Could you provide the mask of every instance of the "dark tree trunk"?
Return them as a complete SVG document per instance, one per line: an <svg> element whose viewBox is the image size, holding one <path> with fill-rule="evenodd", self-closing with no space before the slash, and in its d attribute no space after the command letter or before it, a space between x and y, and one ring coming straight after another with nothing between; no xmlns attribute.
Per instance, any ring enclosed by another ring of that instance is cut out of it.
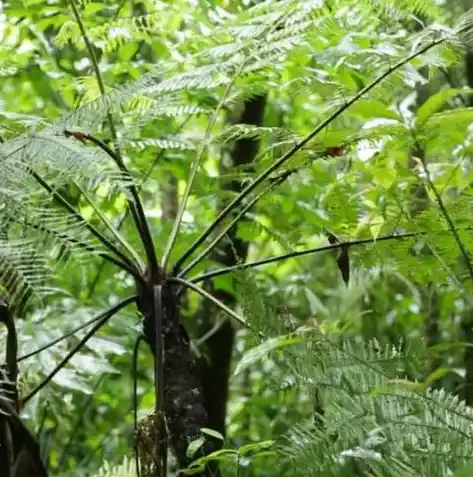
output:
<svg viewBox="0 0 473 477"><path fill-rule="evenodd" d="M473 406L473 349L471 346L467 346L465 351L464 358L465 372L463 397L468 405ZM462 329L464 338L467 343L473 344L473 318L470 311L465 313L462 320ZM466 79L467 83L471 88L473 85L473 51L469 50L466 55L465 61L466 73ZM466 11L473 7L473 0L464 0L464 7ZM473 103L473 96L470 94L469 101L470 107Z"/></svg>
<svg viewBox="0 0 473 477"><path fill-rule="evenodd" d="M225 423L231 361L234 339L234 329L231 321L226 321L205 343L204 357L199 361L199 367L203 388L205 406L208 416L208 426L225 436ZM251 164L257 155L259 144L258 140L245 138L236 141L233 147L228 153L228 165L224 165L224 158L222 157L221 173L246 166L251 170ZM230 266L246 260L249 243L240 239L236 235L237 229L233 228L229 232L225 241L211 257L225 266ZM233 122L258 126L263 124L266 96L260 95L244 102L240 116ZM207 333L214 325L215 308L207 303L202 303L198 313L198 320L200 324L202 334ZM236 301L234 296L226 291L214 290L212 284L208 283L206 288L229 307L233 307ZM243 189L240 181L233 180L223 186L224 190L237 193ZM226 204L222 203L220 208Z"/></svg>

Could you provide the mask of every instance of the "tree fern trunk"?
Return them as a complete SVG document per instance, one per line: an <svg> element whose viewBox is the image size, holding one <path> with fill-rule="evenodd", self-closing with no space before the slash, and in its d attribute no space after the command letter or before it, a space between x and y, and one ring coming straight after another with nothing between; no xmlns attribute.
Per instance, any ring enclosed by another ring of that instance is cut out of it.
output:
<svg viewBox="0 0 473 477"><path fill-rule="evenodd" d="M178 300L175 288L168 284L163 287L162 303L164 359L164 377L165 389L164 410L168 433L169 442L180 468L186 468L192 460L186 454L189 443L201 436L200 429L208 426L207 414L205 409L201 383L197 372L196 363L189 346L189 340L180 320ZM143 323L143 330L144 338L154 355L156 355L155 339L156 335L156 329L152 311L153 295L151 289L141 290L138 306L144 318ZM201 450L201 454L207 454L213 451L210 441ZM202 477L211 475L216 477L220 474L214 470L195 475ZM154 442L155 448L160 443Z"/></svg>

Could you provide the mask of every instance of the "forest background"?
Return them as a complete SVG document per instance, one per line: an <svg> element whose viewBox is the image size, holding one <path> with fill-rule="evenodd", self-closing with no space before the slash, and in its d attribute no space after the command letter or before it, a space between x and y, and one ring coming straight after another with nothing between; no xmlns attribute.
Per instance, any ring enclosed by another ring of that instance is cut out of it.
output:
<svg viewBox="0 0 473 477"><path fill-rule="evenodd" d="M38 442L47 475L34 463L32 474L22 474L13 462L11 476L133 476L138 472L133 452L139 451L142 475L161 475L185 468L197 475L278 476L421 476L471 475L473 383L472 161L473 3L426 0L134 1L13 0L0 3L0 269L1 311L0 350L5 349L4 391L13 384L14 399L5 392ZM14 360L8 353L12 322L18 342ZM166 419L167 433L150 419L154 412ZM16 436L9 411L0 423ZM2 433L0 460L8 458ZM143 432L134 444L138 420ZM13 442L14 463L20 453Z"/></svg>

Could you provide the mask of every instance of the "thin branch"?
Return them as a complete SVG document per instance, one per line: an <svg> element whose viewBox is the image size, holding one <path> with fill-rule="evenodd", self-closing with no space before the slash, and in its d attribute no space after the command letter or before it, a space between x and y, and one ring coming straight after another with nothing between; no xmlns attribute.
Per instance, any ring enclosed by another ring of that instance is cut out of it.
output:
<svg viewBox="0 0 473 477"><path fill-rule="evenodd" d="M136 301L138 295L134 295L123 300L121 302L105 311L102 315L101 319L95 325L63 359L49 375L33 390L23 399L23 403L25 404L50 382L54 377L69 361L82 347L110 318L123 308L129 304Z"/></svg>
<svg viewBox="0 0 473 477"><path fill-rule="evenodd" d="M291 158L315 137L351 106L380 83L394 71L405 65L413 59L445 41L443 37L426 45L389 68L369 84L362 89L354 96L330 115L327 119L323 121L309 134L273 164L264 171L224 208L209 227L190 245L175 266L178 270L186 260L205 240L232 210L249 194L273 172L285 163Z"/></svg>
<svg viewBox="0 0 473 477"><path fill-rule="evenodd" d="M232 318L237 321L245 327L253 331L255 331L251 325L247 321L209 293L203 289L197 286L190 281L185 280L181 278L175 277L168 277L167 280L172 283L176 283L193 290L205 298L209 300L228 315Z"/></svg>
<svg viewBox="0 0 473 477"><path fill-rule="evenodd" d="M345 242L319 247L312 248L300 251L291 252L286 254L275 257L271 257L257 261L239 264L202 274L188 280L191 283L196 283L229 273L238 270L243 270L251 268L254 268L272 263L287 259L316 253L331 250L341 249L343 247L349 246L349 247L391 240L411 238L413 237L427 235L427 232L408 232L400 234L389 235L376 238L362 239L349 242Z"/></svg>

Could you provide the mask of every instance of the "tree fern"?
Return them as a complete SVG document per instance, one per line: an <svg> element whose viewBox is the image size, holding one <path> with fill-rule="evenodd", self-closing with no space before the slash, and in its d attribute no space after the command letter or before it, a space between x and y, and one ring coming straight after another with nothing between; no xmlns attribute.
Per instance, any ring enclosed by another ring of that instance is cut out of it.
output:
<svg viewBox="0 0 473 477"><path fill-rule="evenodd" d="M10 210L2 221L2 233L10 239L0 246L0 278L11 299L18 302L43 285L52 263L78 251L93 258L99 256L118 266L136 282L137 292L103 313L96 325L48 377L54 376L79 347L122 306L134 302L142 314L145 338L155 357L157 417L166 409L170 439L181 467L188 463L187 445L197 434L206 417L188 339L181 327L177 297L185 287L200 294L242 325L270 334L283 332L283 325L272 318L252 271L244 270L282 259L277 257L197 276L190 281L185 278L192 268L201 265L235 224L234 217L263 214L259 201L283 182L279 174L308 171L309 179L299 175L305 197L291 205L297 220L287 219L291 226L306 219L314 236L334 227L349 239L369 235L373 238L360 240L358 244L396 239L394 232L410 229L404 205L411 198L409 186L428 177L430 172L407 167L409 152L417 142L432 140L432 153L442 150L442 141L434 142L446 117L460 122L465 134L470 110L427 112L413 120L407 102L394 111L393 105L400 90L426 80L414 68L429 65L447 68L457 60L461 42L470 41L472 20L468 15L454 28L431 26L419 33L394 35L413 12L435 18L437 11L428 1L390 1L381 6L379 2L336 2L337 14L317 1L265 1L246 11L211 17L182 42L171 45L167 55L137 81L111 89L97 62L91 39L96 39L109 54L128 36L139 41L144 29L150 30L163 21L157 15L113 23L88 30L74 3L69 1L78 27L66 24L58 38L62 46L69 42L88 51L95 75L77 81L77 88L85 93L86 104L35 131L8 138L0 147L0 170L5 178L0 207ZM426 404L430 398L444 404L448 417L454 404L447 395L423 393L422 398L395 384L391 393L383 392L399 375L398 366L388 353L369 346L360 357L350 343L338 348L320 337L297 348L304 360L291 356L293 372L303 383L323 387L329 404L323 418L327 433L312 432L297 441L305 444L295 452L295 468L307 471L307 457L314 457L308 472L323 471L329 476L341 470L362 470L374 476L382 471L442 473L472 450L456 438L466 431L467 411L448 428L452 453L448 457L437 433L444 425ZM182 150L182 163L192 171L184 184L183 197L167 243L161 246L162 262L158 263L155 244L138 190L139 180L133 173L142 154L123 155L139 146ZM271 144L254 162L255 175L210 223L201 223L196 181L210 179L205 167L214 165L213 147L244 138L258 138ZM296 134L283 127L220 126L223 113L236 103L276 85L286 101L310 102L313 118L307 117ZM438 254L450 267L460 254L451 252L451 245L461 246L447 207L435 192L437 177L429 184L437 216L419 215L426 227L399 237L436 233L453 235L440 244ZM237 269L242 277L238 290L245 314L243 318L194 283ZM119 196L127 206L134 223L125 240L100 206ZM149 131L179 116L192 116L191 125L200 129L191 142L183 135L152 137ZM336 160L341 154L328 154L329 148L355 149L360 139L377 146L379 153L367 169L362 161ZM363 36L380 25L379 19L393 19L390 46ZM356 282L345 294L346 303L335 310L344 318L366 289ZM390 167L402 170L395 176L380 178L386 144L393 146ZM381 450L363 442L383 426ZM350 7L361 13L360 29L347 37L346 30L355 27ZM76 187L81 194L75 205L65 197L67 187ZM425 459L425 448L442 454L443 464ZM133 248L138 238L146 256L147 270ZM392 120L368 128L365 120L370 116ZM194 214L189 235L182 226L185 212ZM166 371L168 399L163 401L163 365ZM278 241L294 242L294 228ZM277 223L278 209L263 212ZM181 419L191 411L200 412L198 419ZM412 250L399 240L400 248L408 258ZM185 245L177 256L172 253L180 239ZM330 159L328 165L314 165L315 159ZM283 257L289 258L310 252L298 250ZM117 27L129 30L121 36L112 32ZM353 455L362 461L349 469ZM288 74L283 66L298 63ZM387 79L388 84L379 92L376 87ZM163 348L175 361L163 359ZM323 245L312 252L337 248ZM402 425L413 431L403 436ZM334 452L328 445L335 435ZM31 398L47 380L26 397ZM392 235L381 235L387 228Z"/></svg>

